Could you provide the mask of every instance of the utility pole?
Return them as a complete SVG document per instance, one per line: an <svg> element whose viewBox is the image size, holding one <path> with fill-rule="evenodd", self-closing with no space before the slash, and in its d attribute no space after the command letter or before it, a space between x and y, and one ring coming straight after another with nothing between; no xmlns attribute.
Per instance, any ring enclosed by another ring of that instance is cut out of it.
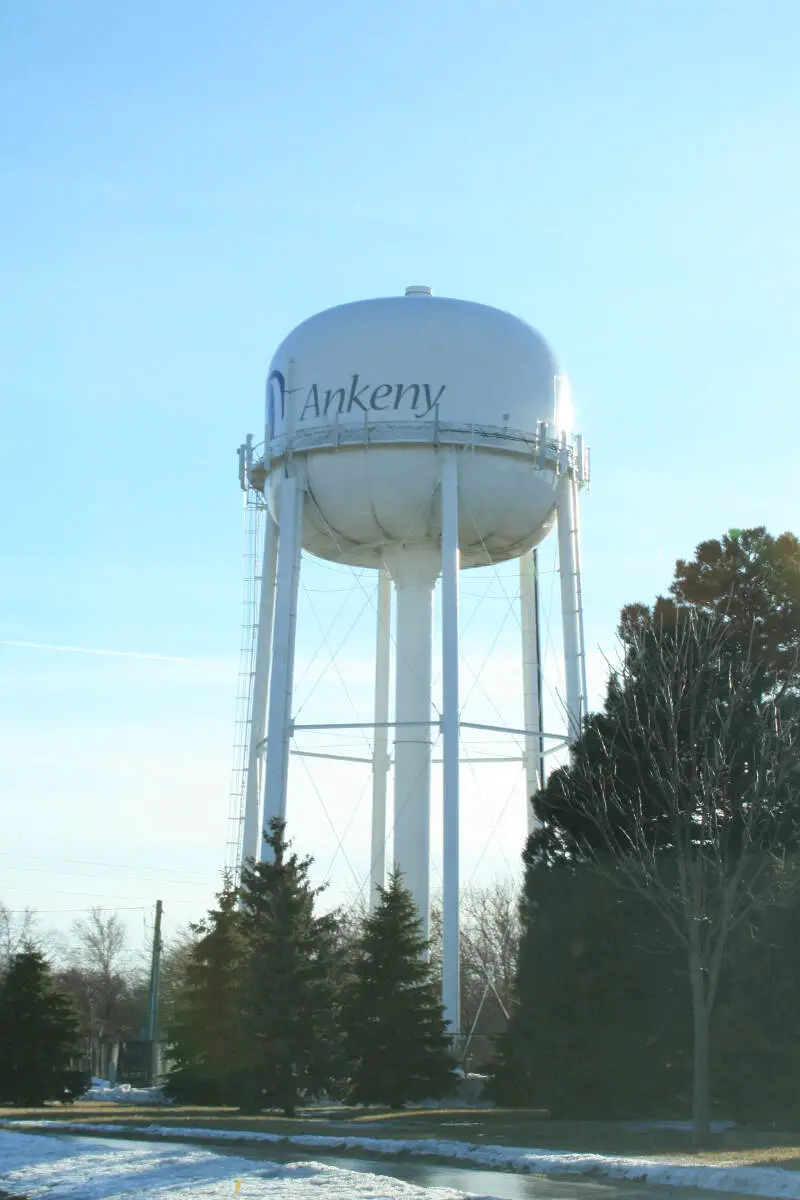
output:
<svg viewBox="0 0 800 1200"><path fill-rule="evenodd" d="M150 1081L152 1085L156 1085L159 1072L158 1036L158 998L159 990L162 944L161 935L162 915L163 911L162 900L157 900L156 905L151 965L148 1018L148 1040L150 1044Z"/></svg>

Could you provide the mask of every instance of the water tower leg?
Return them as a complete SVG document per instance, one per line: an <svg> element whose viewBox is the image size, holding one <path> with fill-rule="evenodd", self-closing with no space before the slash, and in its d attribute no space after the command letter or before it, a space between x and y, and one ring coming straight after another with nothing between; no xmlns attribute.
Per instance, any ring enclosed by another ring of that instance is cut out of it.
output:
<svg viewBox="0 0 800 1200"><path fill-rule="evenodd" d="M242 857L243 866L248 858L258 859L261 834L261 816L260 807L263 772L268 691L274 608L278 542L278 530L267 507L264 512L264 540L259 601L256 649L252 690L252 703L249 736Z"/></svg>
<svg viewBox="0 0 800 1200"><path fill-rule="evenodd" d="M370 893L370 910L374 909L379 896L378 888L385 886L387 777L389 768L388 745L390 662L391 579L387 570L383 569L379 572L378 591L374 712L375 727L373 751L373 776Z"/></svg>
<svg viewBox="0 0 800 1200"><path fill-rule="evenodd" d="M443 751L443 905L442 994L445 1018L449 1023L451 1035L456 1039L460 1033L459 823L459 772L460 764L459 661L460 648L459 603L458 475L456 454L452 451L444 456L441 479L442 546L442 657L443 698L442 717Z"/></svg>
<svg viewBox="0 0 800 1200"><path fill-rule="evenodd" d="M574 533L574 547L576 571L575 575L576 583L576 599L578 619L579 651L581 667L581 680L582 714L587 714L588 695L586 669L586 651L584 633L584 620L582 590L582 567L580 521L580 507L578 482L576 478L572 476L571 485L573 491Z"/></svg>
<svg viewBox="0 0 800 1200"><path fill-rule="evenodd" d="M276 816L285 821L291 724L291 709L297 608L301 552L302 518L304 494L293 471L283 478L281 488L278 556L268 713L264 808L264 829L268 827L270 820ZM264 857L265 848L262 841L260 858Z"/></svg>
<svg viewBox="0 0 800 1200"><path fill-rule="evenodd" d="M393 552L387 564L396 585L396 660L394 826L394 864L402 872L404 885L412 892L427 938L429 922L431 722L432 597L441 562L438 552L418 549L408 552L401 548Z"/></svg>
<svg viewBox="0 0 800 1200"><path fill-rule="evenodd" d="M536 821L530 799L544 785L544 766L542 724L542 668L540 648L539 617L538 564L536 549L529 551L520 558L520 586L522 650L524 715L524 726L529 732L525 739L526 805L528 834L534 830Z"/></svg>
<svg viewBox="0 0 800 1200"><path fill-rule="evenodd" d="M570 476L564 475L557 506L559 561L566 688L567 734L570 744L579 736L583 712L582 698L580 640L580 622L578 600L575 525L575 493Z"/></svg>

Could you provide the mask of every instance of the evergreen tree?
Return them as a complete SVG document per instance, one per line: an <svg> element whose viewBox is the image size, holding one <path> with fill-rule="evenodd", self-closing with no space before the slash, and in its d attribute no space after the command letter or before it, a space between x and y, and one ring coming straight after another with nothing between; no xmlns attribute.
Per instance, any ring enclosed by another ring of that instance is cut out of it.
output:
<svg viewBox="0 0 800 1200"><path fill-rule="evenodd" d="M243 1055L241 1025L242 975L245 959L245 943L235 890L228 887L218 897L218 908L210 912L204 921L192 926L194 939L186 951L172 1005L173 1013L167 1030L174 1064L168 1076L165 1092L182 1103L218 1104L236 1103L238 1075Z"/></svg>
<svg viewBox="0 0 800 1200"><path fill-rule="evenodd" d="M740 1121L778 1122L795 1125L800 1117L800 1098L796 1084L800 1071L800 1008L796 1000L800 989L800 901L792 877L799 871L796 861L783 874L788 876L783 901L755 915L741 932L720 990L715 1035L712 1045L720 1108L726 1115Z"/></svg>
<svg viewBox="0 0 800 1200"><path fill-rule="evenodd" d="M421 933L421 924L411 893L402 886L400 874L396 870L385 889L381 889L379 906L365 921L356 951L353 975L346 990L344 1025L350 1069L350 1100L361 1103L386 1103L393 1108L400 1108L408 1101L443 1097L453 1085L453 1064L445 1022L426 954L427 944Z"/></svg>
<svg viewBox="0 0 800 1200"><path fill-rule="evenodd" d="M309 881L310 858L299 859L284 838L284 823L276 819L265 836L271 852L267 861L255 863L243 871L241 890L243 931L248 951L242 978L242 1033L246 1043L246 1060L238 1081L239 1106L251 1112L275 1105L291 1117L300 1098L328 1090L335 1084L341 1065L337 999L337 920L335 914L315 915L315 902L321 890L313 888Z"/></svg>
<svg viewBox="0 0 800 1200"><path fill-rule="evenodd" d="M578 1120L684 1116L691 1093L691 1004L682 955L662 922L609 872L603 874L569 862L548 866L528 860L521 908L522 934L516 982L518 1001L512 1008L510 1022L497 1043L489 1091L498 1103L549 1109L554 1118Z"/></svg>
<svg viewBox="0 0 800 1200"><path fill-rule="evenodd" d="M0 988L0 1102L28 1106L38 1106L49 1100L61 1100L72 1083L75 1073L70 1070L70 1060L78 1051L78 1029L76 1016L69 1000L55 988L48 964L41 953L30 945L11 958Z"/></svg>

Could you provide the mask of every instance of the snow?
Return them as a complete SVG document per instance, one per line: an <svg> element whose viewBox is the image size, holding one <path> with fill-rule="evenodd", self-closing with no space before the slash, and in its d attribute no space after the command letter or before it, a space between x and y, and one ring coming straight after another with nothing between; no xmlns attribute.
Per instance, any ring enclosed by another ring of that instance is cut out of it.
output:
<svg viewBox="0 0 800 1200"><path fill-rule="evenodd" d="M142 1200L215 1200L237 1196L242 1200L403 1200L464 1200L467 1194L447 1189L418 1187L405 1182L313 1162L285 1164L218 1154L204 1148L87 1138L60 1138L5 1131L0 1131L0 1187L36 1200L118 1200L130 1196Z"/></svg>
<svg viewBox="0 0 800 1200"><path fill-rule="evenodd" d="M137 1104L165 1104L169 1102L164 1096L162 1087L137 1088L127 1084L112 1085L106 1080L93 1077L91 1086L81 1099L85 1100Z"/></svg>
<svg viewBox="0 0 800 1200"><path fill-rule="evenodd" d="M181 1128L152 1124L136 1131L145 1135L178 1141L185 1138L226 1143L230 1142L292 1145L306 1149L358 1151L391 1156L402 1153L450 1160L472 1166L553 1175L582 1175L634 1181L673 1187L689 1187L795 1200L800 1200L800 1172L777 1168L748 1166L738 1167L709 1163L701 1164L675 1163L653 1158L629 1157L491 1145L477 1145L466 1142L434 1139L392 1139L357 1136L298 1135L288 1136L258 1131ZM79 1122L7 1120L1 1123L7 1128L53 1128L80 1131L87 1127ZM131 1132L129 1126L107 1123L93 1124L91 1129L107 1133Z"/></svg>

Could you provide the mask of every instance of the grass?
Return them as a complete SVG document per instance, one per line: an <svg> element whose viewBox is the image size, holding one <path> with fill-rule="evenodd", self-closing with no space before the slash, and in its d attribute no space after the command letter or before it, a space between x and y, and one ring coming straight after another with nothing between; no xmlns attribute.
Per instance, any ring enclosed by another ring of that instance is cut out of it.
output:
<svg viewBox="0 0 800 1200"><path fill-rule="evenodd" d="M149 1124L207 1129L211 1138L215 1130L263 1131L286 1137L305 1133L390 1138L436 1138L474 1143L661 1158L675 1162L720 1164L730 1166L777 1166L800 1171L800 1133L736 1129L714 1135L710 1149L693 1152L690 1134L672 1129L638 1131L616 1122L573 1122L546 1120L540 1110L467 1108L407 1110L399 1113L378 1109L344 1108L306 1110L294 1120L270 1113L259 1116L241 1116L235 1109L182 1106L124 1106L100 1102L79 1102L71 1106L54 1106L30 1110L0 1108L0 1118L20 1120L42 1118L82 1123L90 1133L92 1124L114 1122L136 1136Z"/></svg>

